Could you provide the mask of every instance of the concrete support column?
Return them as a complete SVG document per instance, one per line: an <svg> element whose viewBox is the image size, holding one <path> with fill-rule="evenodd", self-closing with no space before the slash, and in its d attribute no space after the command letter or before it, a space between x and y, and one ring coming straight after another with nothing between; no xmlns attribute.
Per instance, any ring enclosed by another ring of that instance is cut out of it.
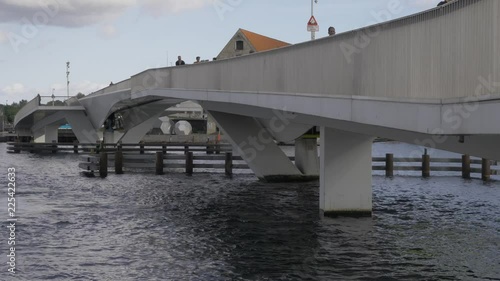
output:
<svg viewBox="0 0 500 281"><path fill-rule="evenodd" d="M37 130L33 133L35 143L52 143L53 141L57 142L58 140L58 129L60 125L58 124L51 124Z"/></svg>
<svg viewBox="0 0 500 281"><path fill-rule="evenodd" d="M66 114L66 119L72 128L73 132L80 143L95 143L99 138L96 130L93 126L90 120L84 112L72 112Z"/></svg>
<svg viewBox="0 0 500 281"><path fill-rule="evenodd" d="M114 132L112 131L106 131L106 129L103 133L103 142L106 143L114 143Z"/></svg>
<svg viewBox="0 0 500 281"><path fill-rule="evenodd" d="M49 143L56 142L57 144L58 140L58 130L60 126L59 124L52 124L45 127L45 142Z"/></svg>
<svg viewBox="0 0 500 281"><path fill-rule="evenodd" d="M143 121L143 122L127 130L120 140L124 143L139 143L149 131L153 128L154 122L158 121L159 116L164 112L159 112L152 117Z"/></svg>
<svg viewBox="0 0 500 281"><path fill-rule="evenodd" d="M45 141L45 128L44 128L37 130L33 132L33 138L35 143L44 143Z"/></svg>
<svg viewBox="0 0 500 281"><path fill-rule="evenodd" d="M250 117L213 111L209 111L209 113L223 131L225 135L237 150L241 156L247 163L259 179L270 181L285 181L304 180L304 176L276 144L269 133L258 121Z"/></svg>
<svg viewBox="0 0 500 281"><path fill-rule="evenodd" d="M353 216L371 216L372 208L372 142L375 137L360 134L337 130L321 126L320 153L320 210L327 216L336 216L340 215Z"/></svg>
<svg viewBox="0 0 500 281"><path fill-rule="evenodd" d="M298 169L305 175L315 176L319 176L320 172L317 142L317 138L311 138L307 139L301 138L295 139L295 164Z"/></svg>

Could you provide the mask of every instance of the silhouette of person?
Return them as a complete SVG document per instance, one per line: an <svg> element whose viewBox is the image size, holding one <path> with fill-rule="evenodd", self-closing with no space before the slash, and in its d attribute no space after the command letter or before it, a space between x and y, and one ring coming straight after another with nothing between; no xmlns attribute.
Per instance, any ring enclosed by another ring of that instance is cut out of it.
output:
<svg viewBox="0 0 500 281"><path fill-rule="evenodd" d="M181 56L178 56L178 60L176 62L176 66L183 65L185 65L185 63L182 59Z"/></svg>
<svg viewBox="0 0 500 281"><path fill-rule="evenodd" d="M195 63L200 63L200 56L198 56L197 55L196 60L194 63L197 64Z"/></svg>

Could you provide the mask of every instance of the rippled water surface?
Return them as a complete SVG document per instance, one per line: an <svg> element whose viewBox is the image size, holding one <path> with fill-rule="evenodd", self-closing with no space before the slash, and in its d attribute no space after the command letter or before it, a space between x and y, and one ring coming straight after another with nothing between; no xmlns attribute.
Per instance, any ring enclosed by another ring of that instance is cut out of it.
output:
<svg viewBox="0 0 500 281"><path fill-rule="evenodd" d="M7 252L6 176L1 176L2 226L0 246L2 270L0 280L500 280L500 182L485 183L478 180L463 180L458 176L432 177L426 180L413 176L397 176L390 180L376 174L373 179L374 213L372 218L356 219L350 218L320 219L318 209L318 183L275 184L263 183L250 175L235 175L231 180L222 174L198 173L190 177L183 174L156 175L136 173L109 175L107 179L81 177L77 166L78 158L73 155L6 154L6 144L0 144L0 172L6 175L8 166L17 169L17 216L16 240L17 273L15 278L7 274L6 258ZM377 144L374 154L391 150L391 146Z"/></svg>

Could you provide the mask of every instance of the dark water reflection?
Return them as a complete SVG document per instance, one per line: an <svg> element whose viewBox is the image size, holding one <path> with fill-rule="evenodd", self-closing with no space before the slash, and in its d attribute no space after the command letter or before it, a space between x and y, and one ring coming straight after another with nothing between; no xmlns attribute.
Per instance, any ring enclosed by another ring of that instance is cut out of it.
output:
<svg viewBox="0 0 500 281"><path fill-rule="evenodd" d="M219 174L196 174L191 177L180 174L159 176L140 174L111 175L105 179L80 177L74 155L45 156L5 154L5 146L0 143L1 171L12 165L18 170L17 200L19 221L16 233L18 240L18 275L13 279L2 273L0 280L500 280L500 184L496 182L485 184L477 180L465 181L457 177L433 177L427 180L416 177L374 178L374 218L354 219L347 218L321 219L318 212L318 182L295 184L270 184L258 182L253 176L239 175L229 179ZM7 245L3 241L0 247L5 272ZM0 184L5 187L5 177L1 177ZM2 240L6 241L6 231L2 231ZM0 201L7 202L3 191Z"/></svg>

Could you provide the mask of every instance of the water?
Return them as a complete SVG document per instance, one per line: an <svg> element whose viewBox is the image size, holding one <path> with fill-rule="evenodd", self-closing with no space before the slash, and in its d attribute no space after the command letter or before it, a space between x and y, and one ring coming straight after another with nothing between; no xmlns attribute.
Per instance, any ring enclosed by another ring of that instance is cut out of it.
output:
<svg viewBox="0 0 500 281"><path fill-rule="evenodd" d="M106 179L81 177L77 165L77 157L71 154L61 155L6 154L6 144L0 144L0 170L5 175L8 167L16 167L17 174L16 277L7 274L7 250L6 177L0 176L2 210L1 214L2 226L0 246L0 280L308 280L500 280L500 182L494 181L486 184L478 180L462 180L459 176L432 177L426 180L413 176L397 176L391 180L378 175L373 177L374 213L372 218L355 219L351 218L321 219L318 213L318 182L290 184L271 184L259 182L253 175L235 175L231 180L222 174L199 173L189 176L178 174L159 176L140 174L109 175ZM374 156L394 151L404 152L415 148L402 145L375 144Z"/></svg>

